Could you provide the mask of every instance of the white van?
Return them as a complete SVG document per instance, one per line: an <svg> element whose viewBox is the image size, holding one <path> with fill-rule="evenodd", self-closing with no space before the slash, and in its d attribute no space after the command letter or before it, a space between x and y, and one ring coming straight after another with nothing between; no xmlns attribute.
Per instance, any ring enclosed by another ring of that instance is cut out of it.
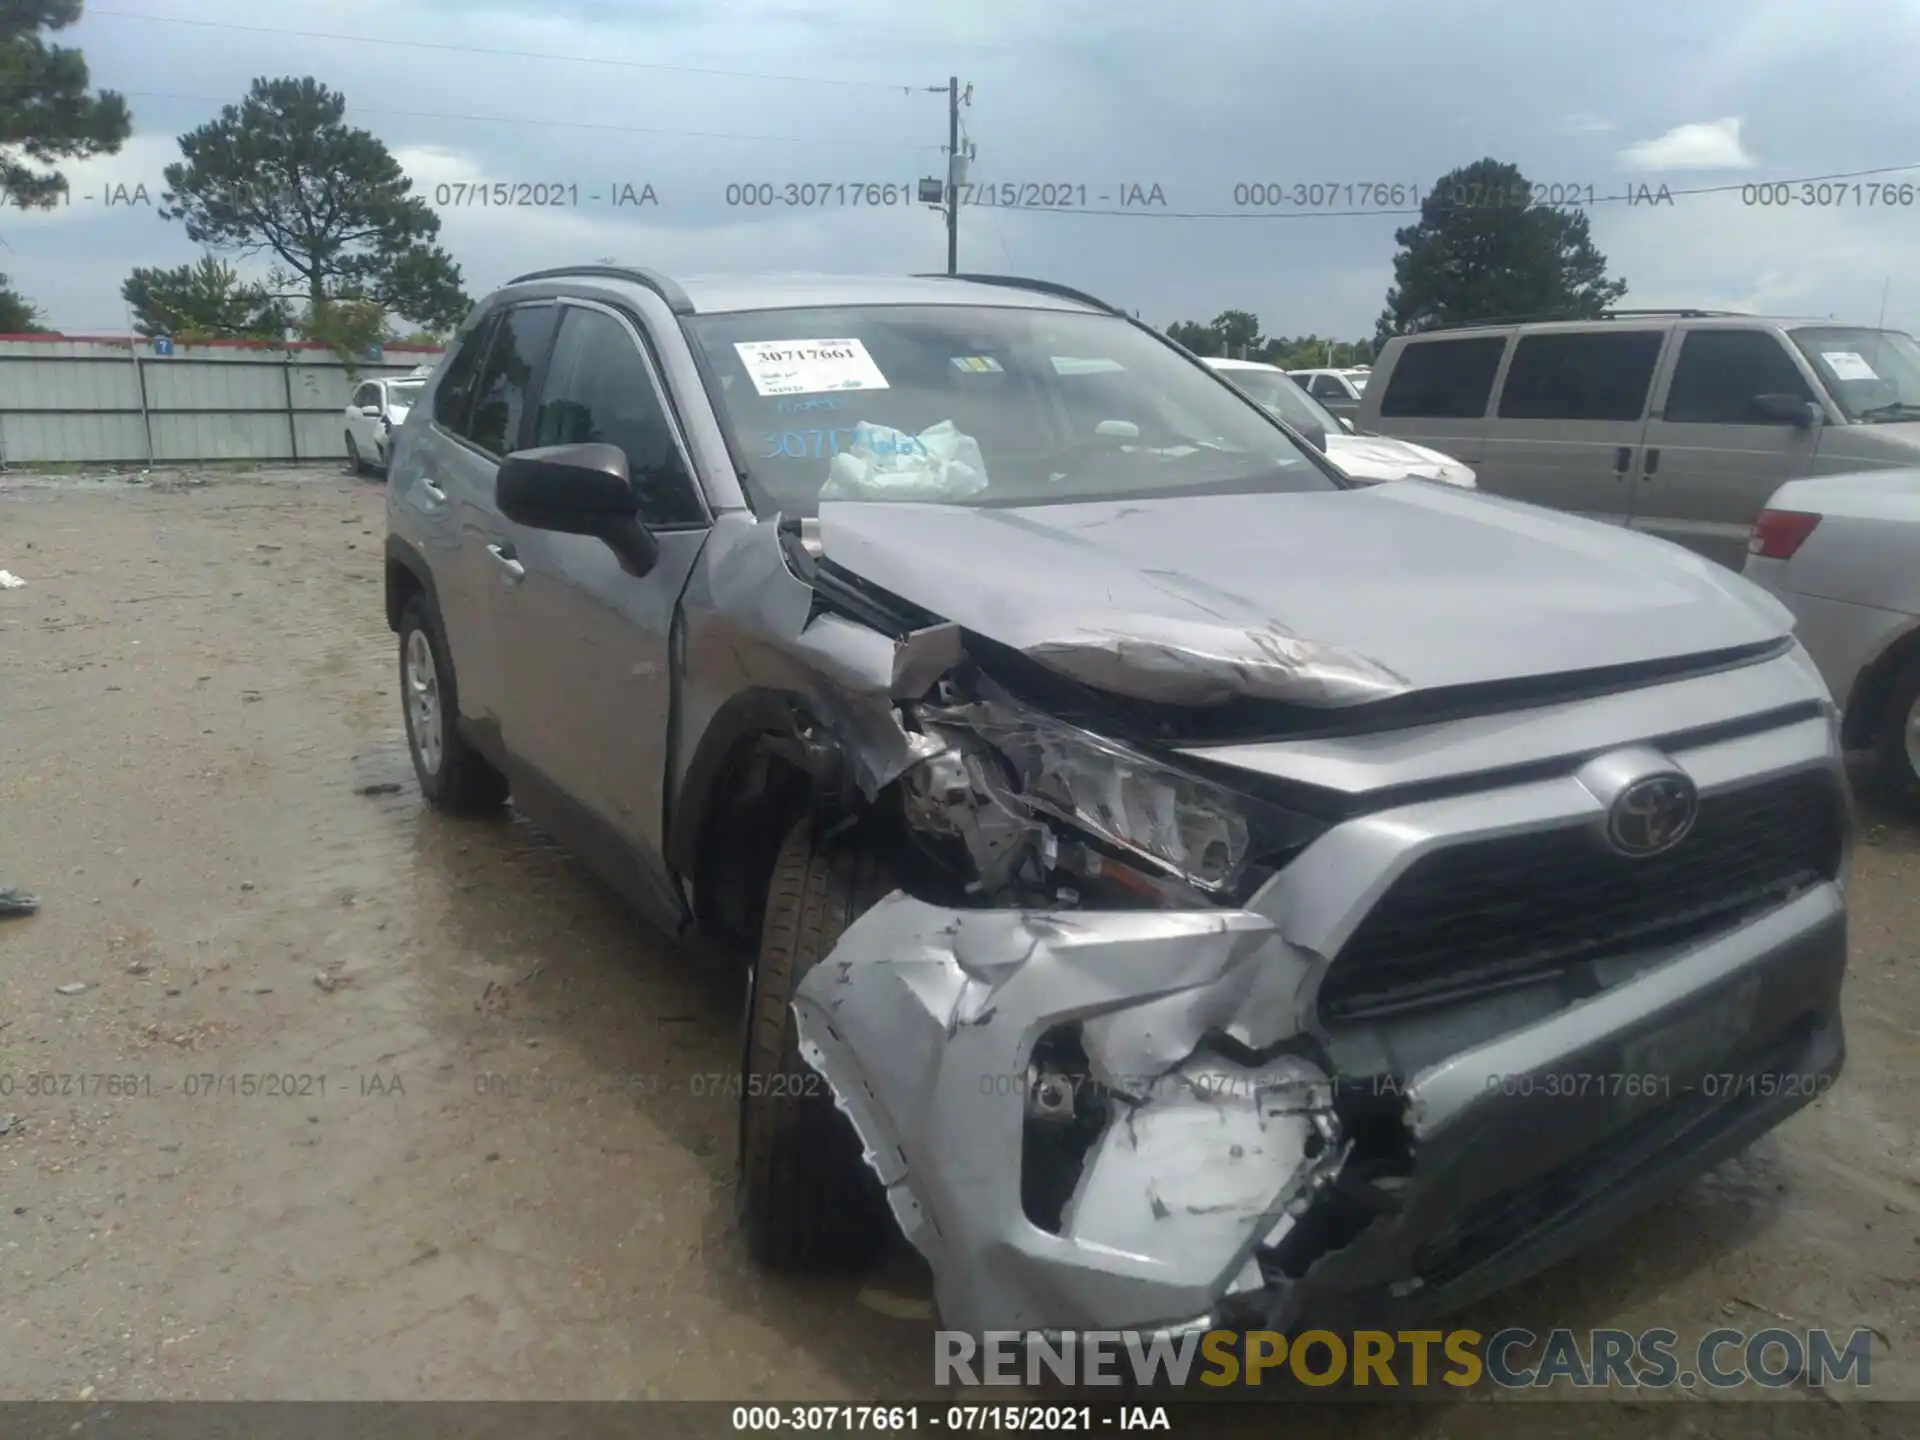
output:
<svg viewBox="0 0 1920 1440"><path fill-rule="evenodd" d="M1717 312L1623 310L1589 321L1467 327L1393 338L1377 359L1361 400L1359 426L1442 450L1475 469L1481 490L1643 529L1734 567L1743 563L1750 529L1769 496L1784 482L1806 476L1920 463L1920 346L1905 333L1813 319L1797 320Z"/></svg>

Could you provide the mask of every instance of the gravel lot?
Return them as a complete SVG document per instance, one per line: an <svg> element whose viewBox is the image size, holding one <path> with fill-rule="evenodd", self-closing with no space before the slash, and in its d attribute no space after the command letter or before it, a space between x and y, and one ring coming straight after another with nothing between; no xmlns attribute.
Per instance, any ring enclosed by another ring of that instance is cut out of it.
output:
<svg viewBox="0 0 1920 1440"><path fill-rule="evenodd" d="M0 883L38 892L41 913L0 927L0 1398L747 1398L873 1400L930 1393L929 1291L909 1256L858 1282L770 1280L747 1265L732 1225L733 1109L722 1078L734 1067L739 988L651 935L568 859L519 822L451 823L423 810L401 740L393 641L381 611L382 489L326 469L0 478L0 564L27 582L0 595ZM1463 1319L1481 1329L1665 1325L1689 1337L1719 1326L1875 1327L1874 1395L1920 1399L1920 1183L1913 1105L1920 1006L1920 830L1867 806L1856 866L1848 1073L1835 1093L1623 1235ZM1487 1433L1452 1404L1356 1415L1360 1434ZM1691 1434L1756 1433L1731 1404L1680 1405ZM43 1075L86 1078L61 1093L31 1093ZM1879 1410L1806 1398L1788 1408Z"/></svg>

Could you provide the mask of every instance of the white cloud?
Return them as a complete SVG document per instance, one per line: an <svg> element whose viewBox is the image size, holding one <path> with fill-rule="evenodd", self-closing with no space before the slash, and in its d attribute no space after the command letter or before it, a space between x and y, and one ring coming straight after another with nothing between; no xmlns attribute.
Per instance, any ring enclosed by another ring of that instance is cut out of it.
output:
<svg viewBox="0 0 1920 1440"><path fill-rule="evenodd" d="M1727 170L1755 168L1758 163L1744 148L1741 141L1742 120L1736 116L1713 121L1679 126L1654 139L1630 145L1620 153L1620 161L1629 169L1644 171Z"/></svg>

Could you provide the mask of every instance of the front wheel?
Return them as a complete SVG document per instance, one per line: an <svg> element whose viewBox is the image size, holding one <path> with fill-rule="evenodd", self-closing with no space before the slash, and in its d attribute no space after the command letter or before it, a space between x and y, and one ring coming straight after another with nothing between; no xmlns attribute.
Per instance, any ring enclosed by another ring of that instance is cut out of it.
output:
<svg viewBox="0 0 1920 1440"><path fill-rule="evenodd" d="M345 435L345 443L347 454L346 464L349 473L356 476L365 474L365 463L355 439L348 431Z"/></svg>
<svg viewBox="0 0 1920 1440"><path fill-rule="evenodd" d="M809 820L795 824L781 847L769 885L761 944L750 982L743 1052L739 1158L739 1211L750 1255L767 1268L796 1270L857 1269L873 1259L894 1227L879 1182L864 1161L860 1141L823 1081L800 1056L791 1000L800 982L856 919L892 888L875 856L863 848L820 842Z"/></svg>
<svg viewBox="0 0 1920 1440"><path fill-rule="evenodd" d="M1876 739L1875 769L1884 787L1909 808L1920 810L1920 654L1908 659L1895 674L1889 688Z"/></svg>

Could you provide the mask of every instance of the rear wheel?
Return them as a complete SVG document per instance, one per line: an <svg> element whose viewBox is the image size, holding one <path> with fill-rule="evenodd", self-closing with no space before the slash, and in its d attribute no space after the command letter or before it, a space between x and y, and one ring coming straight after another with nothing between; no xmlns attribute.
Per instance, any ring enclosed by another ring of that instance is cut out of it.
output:
<svg viewBox="0 0 1920 1440"><path fill-rule="evenodd" d="M1920 654L1908 659L1895 674L1889 687L1877 732L1875 761L1877 774L1884 787L1910 807L1920 810Z"/></svg>
<svg viewBox="0 0 1920 1440"><path fill-rule="evenodd" d="M424 797L437 808L453 813L474 814L498 809L507 797L508 786L504 777L460 735L457 720L459 713L457 684L436 610L424 595L414 595L403 609L399 632L399 670L405 726L415 770Z"/></svg>
<svg viewBox="0 0 1920 1440"><path fill-rule="evenodd" d="M768 1268L810 1270L858 1268L877 1255L894 1227L879 1182L865 1163L857 1135L822 1080L800 1056L791 1000L801 980L858 917L892 888L877 859L864 848L820 843L809 820L793 827L779 853L769 885L760 949L750 980L744 1040L740 1132L739 1211L750 1254Z"/></svg>

